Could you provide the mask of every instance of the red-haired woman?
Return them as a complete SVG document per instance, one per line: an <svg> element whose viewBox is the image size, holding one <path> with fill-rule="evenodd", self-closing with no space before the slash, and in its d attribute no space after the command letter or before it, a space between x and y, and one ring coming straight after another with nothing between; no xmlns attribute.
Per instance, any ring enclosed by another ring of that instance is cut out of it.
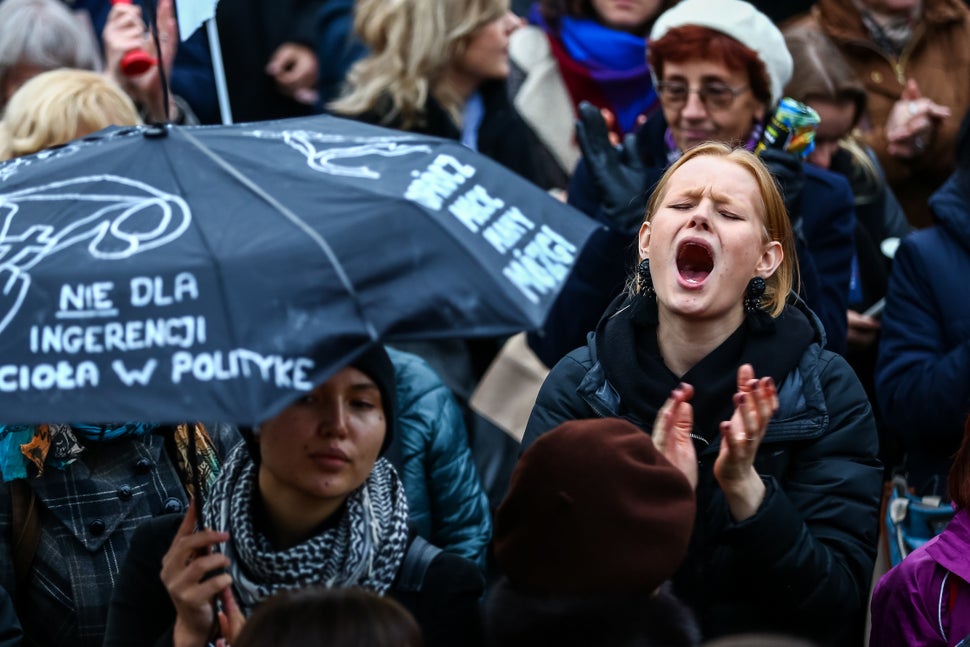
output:
<svg viewBox="0 0 970 647"><path fill-rule="evenodd" d="M569 202L606 223L617 239L602 244L600 258L605 259L601 268L582 267L579 276L595 276L606 304L633 260L627 253L643 215L645 200L662 171L689 149L708 140L754 149L761 137L764 123L782 96L782 89L791 77L792 62L781 33L767 17L743 0L684 0L658 17L651 31L649 59L662 110L648 120L618 156L610 144L581 116L578 134L585 155L570 183ZM801 295L823 323L828 348L840 352L845 348L847 325L846 315L853 253L852 236L855 224L851 190L844 177L802 164L800 159L783 151L771 151L771 168L784 186L786 206L796 230L796 244L800 269ZM596 322L577 322L575 331L555 331L562 337L578 332L555 349L561 354L582 343L586 333ZM557 361L550 353L548 334L544 348L535 348L547 363ZM596 287L589 287L584 293L596 293ZM586 296L585 310L593 310Z"/></svg>

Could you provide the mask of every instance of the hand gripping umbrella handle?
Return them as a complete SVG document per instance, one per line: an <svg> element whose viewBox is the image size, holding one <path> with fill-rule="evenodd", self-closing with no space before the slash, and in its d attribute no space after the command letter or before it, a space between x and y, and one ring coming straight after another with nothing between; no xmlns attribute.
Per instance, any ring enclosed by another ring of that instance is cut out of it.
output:
<svg viewBox="0 0 970 647"><path fill-rule="evenodd" d="M123 74L127 76L137 76L144 73L153 66L157 64L157 60L142 49L138 48L134 48L125 52L120 63L120 68ZM131 4L133 0L111 0L111 4Z"/></svg>

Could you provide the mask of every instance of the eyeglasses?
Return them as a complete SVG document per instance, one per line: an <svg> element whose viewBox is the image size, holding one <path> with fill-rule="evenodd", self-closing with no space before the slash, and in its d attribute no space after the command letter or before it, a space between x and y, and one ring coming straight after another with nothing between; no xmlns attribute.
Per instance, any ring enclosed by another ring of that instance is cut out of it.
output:
<svg viewBox="0 0 970 647"><path fill-rule="evenodd" d="M665 106L672 108L682 107L687 102L689 94L696 92L705 106L711 110L724 110L730 108L736 97L748 89L747 85L736 88L733 88L725 83L716 81L705 82L698 88L690 88L687 83L679 81L658 82L656 87Z"/></svg>

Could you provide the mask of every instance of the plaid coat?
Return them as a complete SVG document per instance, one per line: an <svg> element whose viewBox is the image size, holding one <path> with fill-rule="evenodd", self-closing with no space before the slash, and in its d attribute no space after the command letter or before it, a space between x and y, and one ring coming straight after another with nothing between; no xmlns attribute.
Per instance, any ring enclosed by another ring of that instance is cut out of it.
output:
<svg viewBox="0 0 970 647"><path fill-rule="evenodd" d="M166 451L164 436L152 434L127 441L88 445L82 458L63 471L50 468L43 477L29 480L37 499L41 530L40 542L34 559L28 584L23 591L15 591L15 576L11 550L11 496L7 485L0 482L0 582L22 606L20 619L26 636L25 645L100 647L105 628L108 606L118 573L128 551L130 538L139 524L158 515L182 511L188 501L173 462Z"/></svg>

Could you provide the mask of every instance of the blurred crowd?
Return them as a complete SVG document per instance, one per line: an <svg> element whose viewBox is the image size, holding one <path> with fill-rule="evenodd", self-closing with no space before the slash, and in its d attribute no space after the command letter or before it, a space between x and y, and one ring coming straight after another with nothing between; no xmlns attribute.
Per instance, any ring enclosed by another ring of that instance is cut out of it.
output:
<svg viewBox="0 0 970 647"><path fill-rule="evenodd" d="M0 10L0 161L32 155L114 125L243 123L323 114L456 141L501 165L599 223L542 329L510 337L377 344L274 417L251 429L224 424L80 423L0 426L0 645L326 645L953 646L970 644L970 297L963 273L970 269L970 14L965 0L390 0L220 0L213 23L181 39L175 0L1 0ZM902 524L916 506L936 508L946 519L900 553ZM812 116L807 142L796 140L785 110ZM202 482L184 456L197 451L209 467Z"/></svg>

